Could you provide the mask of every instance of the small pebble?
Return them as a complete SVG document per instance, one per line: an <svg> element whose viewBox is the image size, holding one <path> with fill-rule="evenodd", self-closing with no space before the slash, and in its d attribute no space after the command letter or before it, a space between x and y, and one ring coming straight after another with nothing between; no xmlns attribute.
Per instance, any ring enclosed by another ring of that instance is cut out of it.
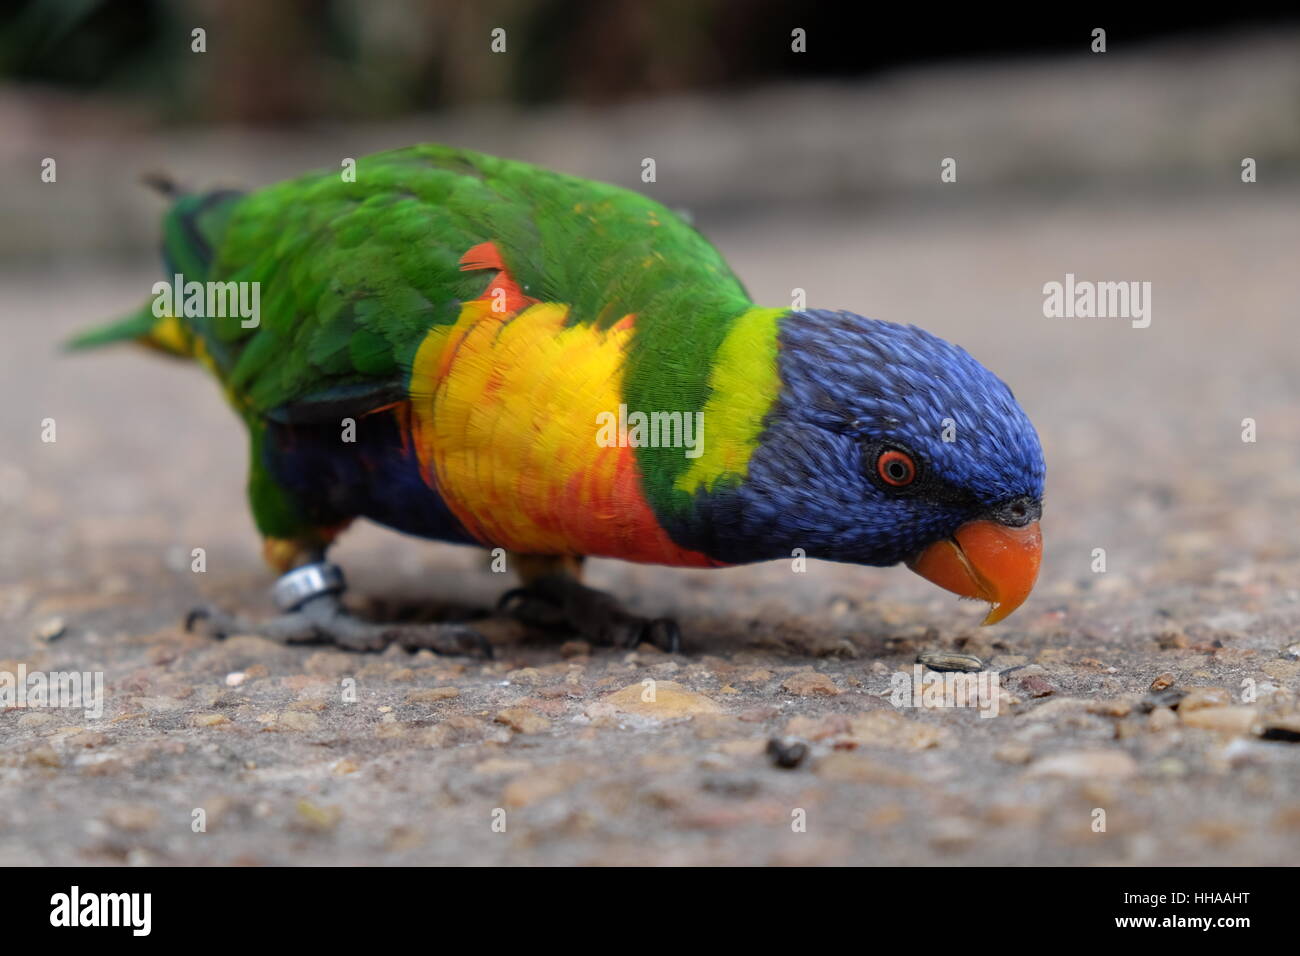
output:
<svg viewBox="0 0 1300 956"><path fill-rule="evenodd" d="M1223 706L1221 707L1208 707L1184 712L1180 710L1180 718L1185 725L1229 734L1247 734L1260 716L1255 708L1248 706Z"/></svg>
<svg viewBox="0 0 1300 956"><path fill-rule="evenodd" d="M1032 777L1064 777L1085 780L1108 779L1121 779L1134 775L1137 770L1136 761L1125 751L1113 749L1064 752L1042 758L1029 767L1028 775Z"/></svg>
<svg viewBox="0 0 1300 956"><path fill-rule="evenodd" d="M1178 705L1178 709L1183 713L1207 707L1218 707L1232 705L1231 695L1227 689L1222 687L1199 687L1189 689L1187 694Z"/></svg>
<svg viewBox="0 0 1300 956"><path fill-rule="evenodd" d="M836 696L842 693L830 677L824 674L815 672L798 672L787 677L782 683L781 687L789 693L799 696Z"/></svg>
<svg viewBox="0 0 1300 956"><path fill-rule="evenodd" d="M551 721L543 715L525 707L513 707L500 710L495 717L495 722L503 724L522 734L530 734L543 733L551 728Z"/></svg>
<svg viewBox="0 0 1300 956"><path fill-rule="evenodd" d="M994 752L995 759L1006 763L1023 765L1029 763L1033 756L1033 751L1028 745L1017 742L1009 742L997 748Z"/></svg>
<svg viewBox="0 0 1300 956"><path fill-rule="evenodd" d="M807 757L809 750L807 744L794 738L783 738L773 737L767 743L766 752L775 766L787 769L797 768Z"/></svg>
<svg viewBox="0 0 1300 956"><path fill-rule="evenodd" d="M65 620L60 617L54 617L44 622L36 629L35 636L40 640L46 642L52 642L63 636L67 629Z"/></svg>
<svg viewBox="0 0 1300 956"><path fill-rule="evenodd" d="M978 672L984 670L985 666L984 662L978 656L940 650L928 650L918 654L916 662L936 671L965 672Z"/></svg>
<svg viewBox="0 0 1300 956"><path fill-rule="evenodd" d="M1184 649L1188 647L1190 642L1187 636L1182 630L1172 629L1164 632L1156 638L1157 645L1164 650L1169 650Z"/></svg>
<svg viewBox="0 0 1300 956"><path fill-rule="evenodd" d="M405 703L433 703L458 697L460 692L458 688L450 686L445 686L411 691L405 697Z"/></svg>
<svg viewBox="0 0 1300 956"><path fill-rule="evenodd" d="M1148 713L1159 708L1177 709L1183 698L1187 696L1187 691L1177 687L1166 687L1159 691L1147 694L1139 703L1138 708L1142 713Z"/></svg>
<svg viewBox="0 0 1300 956"><path fill-rule="evenodd" d="M1056 693L1056 688L1041 677L1029 676L1019 681L1019 687L1032 698L1042 698Z"/></svg>
<svg viewBox="0 0 1300 956"><path fill-rule="evenodd" d="M305 799L298 801L296 808L298 816L298 823L305 829L318 832L328 832L334 830L342 818L342 810L336 806L319 806Z"/></svg>
<svg viewBox="0 0 1300 956"><path fill-rule="evenodd" d="M126 805L109 808L105 815L105 819L116 828L131 832L142 832L152 829L159 821L161 816L158 810L152 807L144 805Z"/></svg>

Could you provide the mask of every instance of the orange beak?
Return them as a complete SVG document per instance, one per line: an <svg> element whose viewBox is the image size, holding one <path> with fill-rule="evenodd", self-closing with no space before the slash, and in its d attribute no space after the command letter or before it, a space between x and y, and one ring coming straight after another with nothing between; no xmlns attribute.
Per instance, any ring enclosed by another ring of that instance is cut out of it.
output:
<svg viewBox="0 0 1300 956"><path fill-rule="evenodd" d="M1020 606L1029 595L1037 578L1041 557L1042 542L1039 524L1035 521L1023 527L1012 527L987 520L975 520L959 527L952 538L936 542L907 563L912 570L941 587L962 596L986 601L992 606L982 625L994 624L1006 618Z"/></svg>

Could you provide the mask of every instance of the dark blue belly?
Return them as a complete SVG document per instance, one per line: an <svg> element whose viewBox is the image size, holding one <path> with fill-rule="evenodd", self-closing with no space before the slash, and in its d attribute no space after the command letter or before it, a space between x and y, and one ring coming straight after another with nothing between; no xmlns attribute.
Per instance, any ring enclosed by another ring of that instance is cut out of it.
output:
<svg viewBox="0 0 1300 956"><path fill-rule="evenodd" d="M265 451L267 468L278 483L301 499L311 512L339 521L360 516L409 534L451 542L477 544L446 505L441 496L424 482L414 450L404 446L398 414L384 411L356 419L355 443L342 441L342 424L294 424L268 423Z"/></svg>

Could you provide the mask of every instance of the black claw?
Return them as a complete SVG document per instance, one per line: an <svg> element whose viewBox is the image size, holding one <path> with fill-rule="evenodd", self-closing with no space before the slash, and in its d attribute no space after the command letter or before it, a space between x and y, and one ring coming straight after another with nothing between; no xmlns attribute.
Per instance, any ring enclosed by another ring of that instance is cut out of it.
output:
<svg viewBox="0 0 1300 956"><path fill-rule="evenodd" d="M215 623L218 615L210 608L205 606L197 606L190 609L185 616L183 624L185 632L194 634L195 626L198 622L206 620ZM209 636L217 640L224 640L228 635L225 629L219 626L213 626L209 632Z"/></svg>
<svg viewBox="0 0 1300 956"><path fill-rule="evenodd" d="M498 612L512 617L528 626L548 630L559 630L571 627L571 623L561 608L528 590L520 588L507 593L498 604Z"/></svg>
<svg viewBox="0 0 1300 956"><path fill-rule="evenodd" d="M624 626L615 628L615 632L622 635L622 640L611 640L610 643L629 649L633 649L637 648L644 638L645 628L642 626Z"/></svg>
<svg viewBox="0 0 1300 956"><path fill-rule="evenodd" d="M681 633L680 628L674 620L669 618L659 618L650 621L645 627L643 633L643 638L662 650L674 654L679 653L681 648Z"/></svg>
<svg viewBox="0 0 1300 956"><path fill-rule="evenodd" d="M503 594L497 604L498 611L508 613L528 625L561 631L576 631L597 645L634 649L643 641L669 653L679 653L681 649L681 632L676 622L668 618L648 620L629 614L608 594L586 587L575 580L559 576L540 580L527 587L514 588Z"/></svg>

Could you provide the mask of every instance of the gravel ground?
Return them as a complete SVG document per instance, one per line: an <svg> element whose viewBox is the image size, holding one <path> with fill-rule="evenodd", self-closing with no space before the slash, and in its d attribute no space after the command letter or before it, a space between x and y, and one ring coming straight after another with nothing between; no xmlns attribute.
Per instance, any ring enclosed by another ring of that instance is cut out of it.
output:
<svg viewBox="0 0 1300 956"><path fill-rule="evenodd" d="M849 864L1287 864L1300 855L1300 743L1300 604L1300 354L1295 279L1299 195L1258 184L1214 196L930 209L913 216L867 209L703 224L762 301L781 304L799 286L811 304L917 323L963 344L1010 382L1041 433L1049 467L1043 576L1028 604L1000 626L978 628L979 612L904 571L811 563L802 575L785 563L700 573L595 562L591 578L643 613L678 615L687 634L684 654L608 650L521 633L507 622L485 622L498 645L496 661L279 647L251 635L213 643L178 627L185 609L202 600L263 614L269 582L242 498L244 446L241 430L199 370L129 350L68 359L52 349L61 335L132 306L156 277L71 267L3 277L0 367L0 671L103 671L105 713L11 707L0 714L0 864ZM507 584L478 553L360 526L336 549L358 601L383 614L481 615ZM895 708L890 681L929 649L977 655L1001 675L996 718L972 708ZM1041 286L1069 272L1084 278L1153 282L1153 323L1142 330L1121 319L1044 319ZM780 768L766 750L772 736L790 740L797 767ZM195 547L206 549L206 572L190 571ZM1246 417L1257 421L1258 441L1240 440ZM40 441L44 418L55 419L57 441Z"/></svg>

